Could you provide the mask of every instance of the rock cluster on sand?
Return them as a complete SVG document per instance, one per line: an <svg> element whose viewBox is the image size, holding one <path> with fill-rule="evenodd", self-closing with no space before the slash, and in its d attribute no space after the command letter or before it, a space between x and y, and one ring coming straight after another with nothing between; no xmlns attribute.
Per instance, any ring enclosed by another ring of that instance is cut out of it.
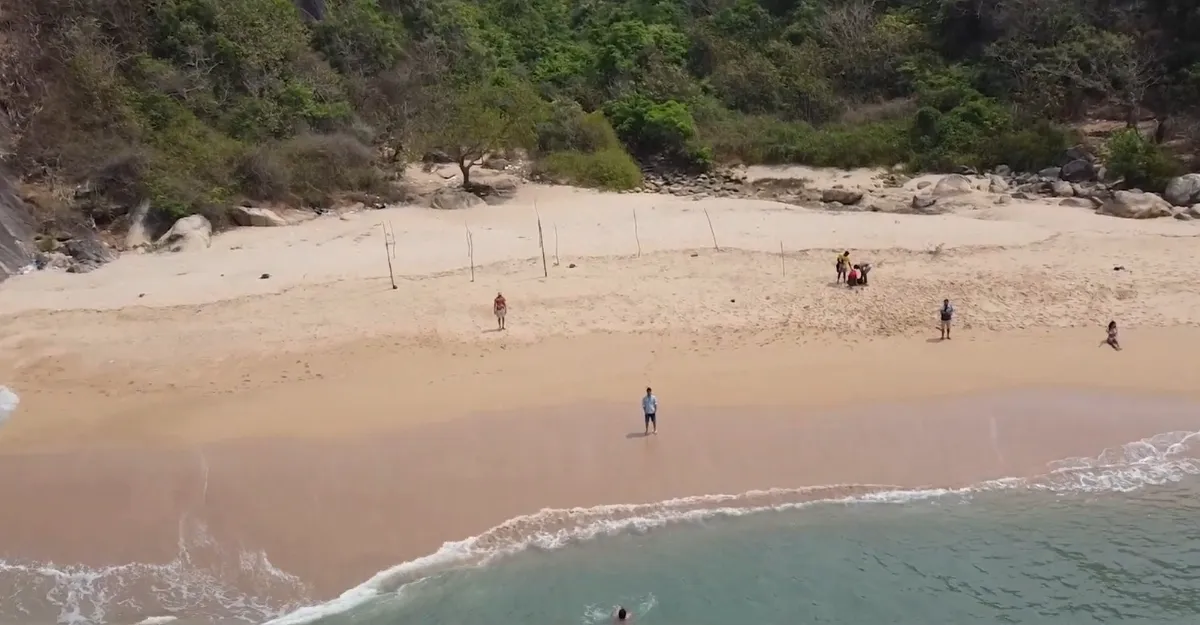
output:
<svg viewBox="0 0 1200 625"><path fill-rule="evenodd" d="M905 185L911 180L907 176L894 172L881 173L868 184L855 186L835 184L825 188L814 188L803 179L749 179L744 168L734 167L697 175L651 170L644 171L644 185L633 192L657 193L701 199L709 197L729 197L770 200L812 208L895 213L940 214L959 206L970 208L986 204L1003 205L1015 200L1053 199L1061 206L1095 209L1100 214L1123 218L1144 219L1168 217L1184 220L1200 217L1200 174L1188 174L1172 180L1162 195L1123 188L1119 182L1105 182L1106 170L1093 155L1077 147L1063 153L1060 166L1047 167L1037 172L1016 172L1004 165L982 174L969 168L960 168L959 172L942 176L935 181L925 180L917 182L914 189ZM996 196L982 204L977 196L982 193Z"/></svg>

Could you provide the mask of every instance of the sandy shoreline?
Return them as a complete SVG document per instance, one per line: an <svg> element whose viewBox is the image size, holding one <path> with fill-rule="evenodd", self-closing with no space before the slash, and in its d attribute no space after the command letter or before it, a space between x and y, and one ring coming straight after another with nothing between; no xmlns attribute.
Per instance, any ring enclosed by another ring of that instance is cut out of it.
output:
<svg viewBox="0 0 1200 625"><path fill-rule="evenodd" d="M299 578L315 597L329 598L384 568L434 552L446 540L474 536L504 521L546 508L564 509L623 503L646 504L671 498L843 484L882 485L899 488L960 487L995 478L1044 474L1051 462L1071 457L1093 457L1103 450L1168 431L1200 431L1200 402L1105 394L1081 394L1029 391L801 413L748 407L665 411L660 435L645 438L623 405L579 405L519 414L495 414L338 439L258 439L169 448L0 456L0 472L32 478L0 483L0 499L23 502L0 521L7 559L78 562L94 568L132 562L165 563L187 548L198 563L214 557L203 545L219 545L227 558L243 553L266 553L273 565ZM516 526L489 538L499 544L538 531L556 531L568 519ZM817 492L821 499L868 491L850 488ZM195 528L203 528L204 537L181 547ZM82 528L73 512L84 510L88 520Z"/></svg>
<svg viewBox="0 0 1200 625"><path fill-rule="evenodd" d="M184 537L262 555L325 598L390 565L540 508L653 501L688 495L846 483L950 486L1044 470L1046 463L1177 429L1200 430L1200 397L1200 269L1194 263L1197 223L1119 221L1079 209L1022 202L968 207L944 216L824 213L764 202L605 195L530 185L513 205L446 212L401 208L220 236L206 253L125 257L92 275L34 274L0 284L0 382L21 394L19 413L0 428L0 472L24 477L0 484L0 498L24 504L0 524L0 558L105 565L178 559ZM846 248L875 265L870 288L854 291L832 284L833 250ZM637 398L650 383L663 404L665 432L656 439L625 438L639 428ZM542 219L561 236L560 263L543 279L531 204L536 198ZM388 285L378 222L391 220L401 240L399 289ZM274 596L295 595L295 580L234 573L239 586ZM958 307L954 341L936 341L934 311L945 296ZM493 332L488 304L499 289L510 301L509 332ZM1107 320L1118 319L1127 349L1118 353L1099 345ZM471 283L462 242L467 222L475 233L478 265ZM723 249L711 250L704 209L714 220ZM637 209L643 254L637 255L630 227ZM88 510L89 531L79 531L76 511ZM1121 399L1097 400L1094 393L1117 393Z"/></svg>

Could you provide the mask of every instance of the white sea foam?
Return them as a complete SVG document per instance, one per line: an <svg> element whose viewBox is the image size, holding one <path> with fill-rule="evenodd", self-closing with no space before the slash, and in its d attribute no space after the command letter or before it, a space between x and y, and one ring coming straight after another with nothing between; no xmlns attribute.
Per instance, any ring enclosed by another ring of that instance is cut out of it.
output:
<svg viewBox="0 0 1200 625"><path fill-rule="evenodd" d="M263 553L240 554L235 564L211 539L202 524L183 520L180 524L177 557L164 564L134 563L107 567L63 566L48 562L17 562L0 560L0 586L7 598L0 609L0 620L11 622L15 620L42 622L48 617L63 625L91 625L109 622L136 622L140 625L160 625L176 619L177 614L256 622L283 614L299 605L306 590L300 580L274 567ZM145 613L158 614L147 618Z"/></svg>
<svg viewBox="0 0 1200 625"><path fill-rule="evenodd" d="M13 391L6 386L0 385L0 425L3 425L15 412L20 402L19 396Z"/></svg>
<svg viewBox="0 0 1200 625"><path fill-rule="evenodd" d="M465 565L483 565L499 557L530 549L552 549L602 536L644 531L671 524L776 511L785 511L818 504L869 504L906 503L1001 490L1026 489L1066 494L1073 493L1126 492L1149 486L1176 482L1190 475L1200 475L1200 432L1175 431L1108 449L1095 457L1068 458L1051 464L1049 473L1031 478L1002 478L959 489L930 488L906 489L883 485L843 485L793 489L770 489L733 495L725 494L680 498L649 504L622 504L570 509L544 509L531 515L517 517L474 537L444 544L437 552L388 568L329 602L302 608L263 625L301 625L354 608L374 598L411 588L411 583L436 572Z"/></svg>

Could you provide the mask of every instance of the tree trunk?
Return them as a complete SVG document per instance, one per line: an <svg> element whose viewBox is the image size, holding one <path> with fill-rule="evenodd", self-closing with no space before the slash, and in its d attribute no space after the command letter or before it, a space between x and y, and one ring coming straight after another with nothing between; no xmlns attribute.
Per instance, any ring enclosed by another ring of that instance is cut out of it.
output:
<svg viewBox="0 0 1200 625"><path fill-rule="evenodd" d="M459 160L458 164L462 173L463 180L462 184L465 189L470 186L469 173L470 169L473 164L472 159L464 159Z"/></svg>
<svg viewBox="0 0 1200 625"><path fill-rule="evenodd" d="M1167 124L1170 117L1164 116L1157 120L1157 124L1154 136L1154 144L1162 144L1165 140L1168 128Z"/></svg>

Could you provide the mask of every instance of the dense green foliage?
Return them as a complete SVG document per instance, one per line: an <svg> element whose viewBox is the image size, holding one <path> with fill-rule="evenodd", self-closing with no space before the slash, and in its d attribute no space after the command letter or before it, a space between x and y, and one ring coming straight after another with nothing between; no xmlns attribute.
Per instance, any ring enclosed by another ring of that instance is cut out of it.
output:
<svg viewBox="0 0 1200 625"><path fill-rule="evenodd" d="M1186 134L1200 99L1200 8L1167 0L464 0L41 0L16 4L5 24L12 53L0 82L0 104L16 143L9 158L25 175L87 185L91 217L101 223L120 215L119 207L146 196L162 214L215 211L240 197L320 204L344 191L385 192L389 184L381 168L437 149L459 163L465 174L488 153L520 147L541 158L541 171L557 179L604 188L629 188L641 178L632 157L700 170L723 160L849 166L903 163L922 170L1006 164L1019 169L1043 168L1077 139L1064 125L1103 109L1132 123L1147 115L1176 124L1152 139L1125 133L1111 140L1112 169L1144 184L1157 183L1177 166L1157 143Z"/></svg>

